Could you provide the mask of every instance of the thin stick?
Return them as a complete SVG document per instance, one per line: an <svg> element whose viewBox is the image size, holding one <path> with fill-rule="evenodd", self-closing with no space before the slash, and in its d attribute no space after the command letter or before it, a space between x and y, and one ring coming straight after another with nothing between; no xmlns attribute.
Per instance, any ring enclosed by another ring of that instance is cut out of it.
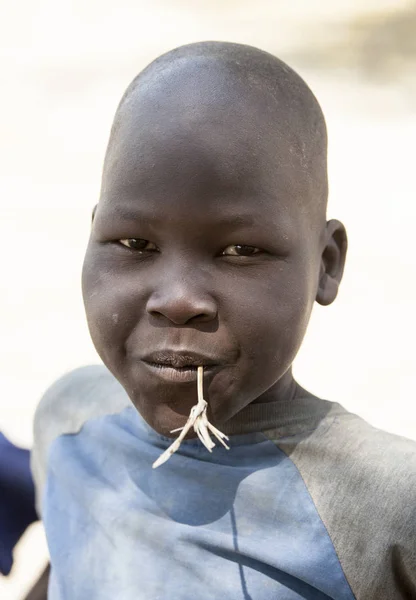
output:
<svg viewBox="0 0 416 600"><path fill-rule="evenodd" d="M203 408L197 405L192 408L190 414L186 423L177 439L171 444L153 464L152 467L156 468L161 465L169 459L179 448L181 443L191 428L194 424L196 419L199 415Z"/></svg>
<svg viewBox="0 0 416 600"><path fill-rule="evenodd" d="M207 403L203 397L203 366L199 366L197 372L197 388L198 404L192 407L187 421L183 427L171 431L171 433L178 431L182 431L178 437L161 455L153 464L153 468L156 468L168 460L179 448L181 443L191 428L193 427L202 444L211 452L215 445L209 434L209 430L215 436L226 449L230 448L223 440L229 438L209 423L207 416Z"/></svg>
<svg viewBox="0 0 416 600"><path fill-rule="evenodd" d="M203 397L203 366L199 366L197 370L197 391L198 403L199 403L204 400Z"/></svg>

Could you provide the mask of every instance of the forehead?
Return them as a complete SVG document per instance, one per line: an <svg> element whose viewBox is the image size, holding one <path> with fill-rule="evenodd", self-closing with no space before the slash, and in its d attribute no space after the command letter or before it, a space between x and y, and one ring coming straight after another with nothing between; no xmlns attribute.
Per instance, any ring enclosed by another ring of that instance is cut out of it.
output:
<svg viewBox="0 0 416 600"><path fill-rule="evenodd" d="M220 198L223 211L229 204L224 200L251 202L265 210L269 208L294 211L302 198L304 202L310 193L309 178L305 169L301 169L299 155L303 143L298 130L289 124L284 110L276 111L276 100L272 95L248 86L218 70L208 75L192 69L179 77L171 73L137 89L122 108L116 120L105 163L101 200L105 203L134 205L145 200L147 204L161 205L165 202L187 204L190 210L202 202L207 209L207 202Z"/></svg>

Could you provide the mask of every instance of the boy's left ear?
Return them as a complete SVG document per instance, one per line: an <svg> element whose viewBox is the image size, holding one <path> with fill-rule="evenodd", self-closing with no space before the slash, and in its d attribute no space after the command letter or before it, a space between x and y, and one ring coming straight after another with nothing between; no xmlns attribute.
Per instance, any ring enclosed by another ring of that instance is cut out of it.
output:
<svg viewBox="0 0 416 600"><path fill-rule="evenodd" d="M347 249L347 236L345 228L343 224L336 220L329 220L326 225L326 243L321 257L320 276L316 299L318 303L324 306L331 304L336 298L343 273L345 264Z"/></svg>

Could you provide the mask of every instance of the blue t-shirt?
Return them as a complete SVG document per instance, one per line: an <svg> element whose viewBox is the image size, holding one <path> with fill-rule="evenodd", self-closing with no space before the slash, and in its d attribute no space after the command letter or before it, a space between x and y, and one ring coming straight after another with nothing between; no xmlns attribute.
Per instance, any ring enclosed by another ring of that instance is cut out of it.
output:
<svg viewBox="0 0 416 600"><path fill-rule="evenodd" d="M65 376L48 391L37 412L33 466L51 557L50 600L114 600L190 600L301 600L366 600L416 598L415 507L416 443L379 431L335 404L306 395L287 403L249 405L233 424L229 451L219 446L211 454L196 440L185 441L168 462L154 471L151 464L173 442L152 430L134 409L121 386L103 367L87 367Z"/></svg>

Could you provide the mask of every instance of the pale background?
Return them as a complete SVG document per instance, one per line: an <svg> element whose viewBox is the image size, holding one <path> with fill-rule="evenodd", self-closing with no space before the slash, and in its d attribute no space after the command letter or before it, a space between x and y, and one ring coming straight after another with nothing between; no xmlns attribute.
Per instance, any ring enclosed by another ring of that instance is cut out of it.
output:
<svg viewBox="0 0 416 600"><path fill-rule="evenodd" d="M330 216L344 220L349 233L350 251L344 282L336 304L326 309L317 307L295 371L301 383L319 395L337 401L382 428L416 439L416 409L413 402L416 385L415 333L416 267L415 149L416 129L416 3L397 0L182 0L120 0L114 3L107 0L3 0L0 6L0 64L2 87L0 98L0 189L1 313L0 428L16 443L29 446L32 440L31 424L35 407L45 387L66 370L97 360L85 326L79 283L82 258L87 239L91 209L98 196L101 164L112 117L123 89L142 67L162 52L187 42L212 39L251 43L280 56L297 69L318 96L327 117L330 140ZM47 551L40 524L28 530L18 547L12 577L0 579L0 600L18 600L46 561Z"/></svg>

